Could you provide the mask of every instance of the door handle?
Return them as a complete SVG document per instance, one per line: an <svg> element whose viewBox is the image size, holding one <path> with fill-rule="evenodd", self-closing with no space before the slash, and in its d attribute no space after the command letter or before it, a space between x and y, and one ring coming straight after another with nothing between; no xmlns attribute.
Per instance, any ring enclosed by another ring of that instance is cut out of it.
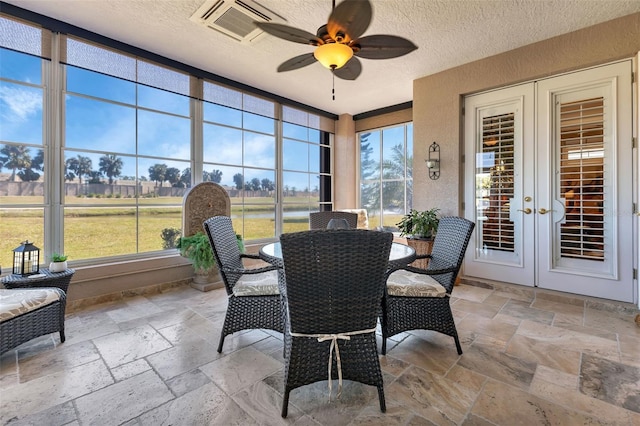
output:
<svg viewBox="0 0 640 426"><path fill-rule="evenodd" d="M530 214L532 213L532 209L530 208L527 208L523 209L519 209L516 211L520 211L525 213L526 214Z"/></svg>
<svg viewBox="0 0 640 426"><path fill-rule="evenodd" d="M544 208L540 208L538 212L543 215L550 212L555 211L553 210L548 210Z"/></svg>

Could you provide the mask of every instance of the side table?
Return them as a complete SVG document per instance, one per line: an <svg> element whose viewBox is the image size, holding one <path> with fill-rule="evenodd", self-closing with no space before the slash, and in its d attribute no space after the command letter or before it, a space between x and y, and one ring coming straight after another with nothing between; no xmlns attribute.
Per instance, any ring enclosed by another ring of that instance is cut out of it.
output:
<svg viewBox="0 0 640 426"><path fill-rule="evenodd" d="M6 289L23 288L46 287L56 287L62 289L66 295L69 284L75 272L75 269L66 269L65 271L57 273L50 272L47 268L40 269L39 274L30 276L10 275L3 277L0 281Z"/></svg>

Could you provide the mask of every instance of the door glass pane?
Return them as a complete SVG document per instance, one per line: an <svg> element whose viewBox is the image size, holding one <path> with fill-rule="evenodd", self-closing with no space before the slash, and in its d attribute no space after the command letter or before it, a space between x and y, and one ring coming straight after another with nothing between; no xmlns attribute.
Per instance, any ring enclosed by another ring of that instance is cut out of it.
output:
<svg viewBox="0 0 640 426"><path fill-rule="evenodd" d="M481 141L476 160L476 212L477 222L480 226L480 248L489 249L510 252L514 252L514 224L510 219L510 203L514 195L514 112L504 114L482 117Z"/></svg>
<svg viewBox="0 0 640 426"><path fill-rule="evenodd" d="M605 237L606 231L604 217L605 200L604 181L604 162L605 158L604 141L604 104L603 97L560 104L560 139L559 143L560 157L560 197L565 202L565 221L560 226L560 255L564 258L574 258L601 261L605 260Z"/></svg>

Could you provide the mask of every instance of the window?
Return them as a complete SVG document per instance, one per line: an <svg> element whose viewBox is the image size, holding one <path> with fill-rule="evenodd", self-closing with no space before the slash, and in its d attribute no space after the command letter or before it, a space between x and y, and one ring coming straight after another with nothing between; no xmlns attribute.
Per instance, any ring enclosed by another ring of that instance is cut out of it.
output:
<svg viewBox="0 0 640 426"><path fill-rule="evenodd" d="M11 265L11 250L27 239L43 249L43 264L54 251L65 251L73 262L94 263L156 256L173 247L182 223L182 202L185 192L195 183L210 181L220 183L231 195L234 228L247 240L273 239L279 234L308 228L308 213L331 203L330 133L333 123L301 109L285 107L278 102L194 76L182 68L176 69L70 35L61 35L0 17L0 212L0 264ZM57 52L52 59L41 57L41 51ZM290 160L304 154L304 162Z"/></svg>
<svg viewBox="0 0 640 426"><path fill-rule="evenodd" d="M0 49L0 233L0 264L9 270L13 262L12 250L20 245L22 241L29 240L43 250L45 215L45 188L51 176L45 172L45 145L43 141L45 105L44 107L45 72L49 65L47 60L41 58L40 43L42 30L0 18L0 38L4 47Z"/></svg>
<svg viewBox="0 0 640 426"><path fill-rule="evenodd" d="M274 238L276 234L276 135L277 121L274 117L276 105L274 102L226 89L209 82L204 82L205 100L210 102L204 102L203 154L204 166L203 170L204 180L212 181L220 184L228 191L231 203L231 213L235 230L249 240Z"/></svg>
<svg viewBox="0 0 640 426"><path fill-rule="evenodd" d="M411 122L402 125L368 131L357 134L360 145L360 206L368 211L370 228L380 227L395 229L402 216L412 208L412 189L413 129Z"/></svg>
<svg viewBox="0 0 640 426"><path fill-rule="evenodd" d="M283 122L283 145L282 149L283 167L282 189L283 197L283 232L294 232L308 229L308 213L323 210L331 210L330 193L331 185L329 163L331 146L326 134L312 127L311 121L318 118L310 114L284 106L283 111L284 120L290 120Z"/></svg>
<svg viewBox="0 0 640 426"><path fill-rule="evenodd" d="M174 240L163 239L163 230L181 228L182 200L186 186L182 177L189 173L191 157L191 131L190 100L188 96L189 76L73 39L67 39L67 64L63 67L65 78L64 105L65 129L63 141L64 175L64 251L73 260L147 253L173 247ZM184 92L175 93L157 86ZM155 85L151 88L142 82Z"/></svg>

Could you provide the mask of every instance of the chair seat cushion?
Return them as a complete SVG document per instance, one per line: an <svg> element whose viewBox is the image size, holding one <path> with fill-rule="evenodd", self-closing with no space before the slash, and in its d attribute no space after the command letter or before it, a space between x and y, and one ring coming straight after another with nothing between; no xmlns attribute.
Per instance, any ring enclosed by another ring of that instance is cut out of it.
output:
<svg viewBox="0 0 640 426"><path fill-rule="evenodd" d="M446 296L446 289L439 283L429 275L415 273L404 270L399 270L391 273L387 281L387 291L389 295L403 297L436 297L441 298Z"/></svg>
<svg viewBox="0 0 640 426"><path fill-rule="evenodd" d="M238 297L245 296L256 296L275 295L279 294L277 270L254 274L246 274L242 275L233 288L233 294Z"/></svg>
<svg viewBox="0 0 640 426"><path fill-rule="evenodd" d="M0 322L6 321L60 300L60 295L56 288L29 288L27 289L0 289Z"/></svg>

